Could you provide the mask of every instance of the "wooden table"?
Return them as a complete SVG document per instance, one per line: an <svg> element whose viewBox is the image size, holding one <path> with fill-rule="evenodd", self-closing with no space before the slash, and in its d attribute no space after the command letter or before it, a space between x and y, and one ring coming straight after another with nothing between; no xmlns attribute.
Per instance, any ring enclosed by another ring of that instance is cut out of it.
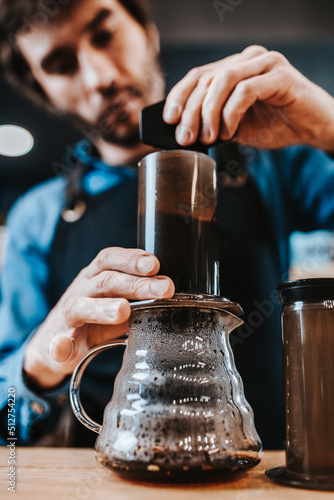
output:
<svg viewBox="0 0 334 500"><path fill-rule="evenodd" d="M261 463L256 467L244 472L238 479L227 481L223 483L192 485L176 485L146 484L136 483L120 479L112 472L102 467L96 462L93 451L88 449L40 448L16 448L16 494L7 490L7 475L9 471L8 460L8 448L0 446L0 500L10 499L21 500L131 500L251 500L285 500L296 499L311 500L334 499L334 493L283 487L272 483L264 474L265 469L272 466L284 464L284 452L265 452Z"/></svg>

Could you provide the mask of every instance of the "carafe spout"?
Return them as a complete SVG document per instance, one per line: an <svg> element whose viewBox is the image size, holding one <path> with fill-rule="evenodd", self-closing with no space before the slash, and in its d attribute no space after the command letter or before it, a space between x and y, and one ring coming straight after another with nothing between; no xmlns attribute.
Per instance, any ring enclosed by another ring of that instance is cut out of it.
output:
<svg viewBox="0 0 334 500"><path fill-rule="evenodd" d="M230 333L238 327L242 325L244 322L242 319L235 315L229 312L225 311L224 312L223 320L224 322L224 330Z"/></svg>

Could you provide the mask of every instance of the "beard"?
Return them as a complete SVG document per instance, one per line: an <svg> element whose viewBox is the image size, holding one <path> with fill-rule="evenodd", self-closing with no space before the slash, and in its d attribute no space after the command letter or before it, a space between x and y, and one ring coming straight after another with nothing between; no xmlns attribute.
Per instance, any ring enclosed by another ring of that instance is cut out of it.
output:
<svg viewBox="0 0 334 500"><path fill-rule="evenodd" d="M96 146L100 140L102 140L112 145L128 148L134 147L140 144L139 120L134 120L128 112L124 111L111 120L107 118L99 120L97 124L93 124L74 114L66 114L67 120L87 138L91 142Z"/></svg>
<svg viewBox="0 0 334 500"><path fill-rule="evenodd" d="M101 133L101 138L107 143L123 147L132 147L136 146L140 143L139 124L138 114L140 109L137 105L135 110L119 109L111 109L109 114L103 119L99 120L99 129Z"/></svg>
<svg viewBox="0 0 334 500"><path fill-rule="evenodd" d="M110 144L122 147L128 148L132 148L139 145L141 142L139 130L139 125L131 131L129 130L127 134L122 136L117 135L112 132L103 136L103 139Z"/></svg>
<svg viewBox="0 0 334 500"><path fill-rule="evenodd" d="M93 124L76 115L67 115L70 121L96 146L101 139L111 145L127 148L132 148L137 146L141 143L139 129L139 111L146 106L154 103L162 99L164 92L165 85L163 76L157 60L149 69L144 85L117 87L113 85L108 88L103 90L103 95L106 103L111 100L111 104L98 116L96 123Z"/></svg>

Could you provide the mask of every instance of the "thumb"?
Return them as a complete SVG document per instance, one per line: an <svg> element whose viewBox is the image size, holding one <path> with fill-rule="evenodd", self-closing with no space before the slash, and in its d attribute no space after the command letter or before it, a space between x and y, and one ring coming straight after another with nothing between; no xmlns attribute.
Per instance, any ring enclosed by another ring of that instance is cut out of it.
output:
<svg viewBox="0 0 334 500"><path fill-rule="evenodd" d="M49 350L50 354L54 361L61 363L64 363L68 361L72 358L74 351L74 341L68 337L64 335L57 335L52 341L50 345Z"/></svg>

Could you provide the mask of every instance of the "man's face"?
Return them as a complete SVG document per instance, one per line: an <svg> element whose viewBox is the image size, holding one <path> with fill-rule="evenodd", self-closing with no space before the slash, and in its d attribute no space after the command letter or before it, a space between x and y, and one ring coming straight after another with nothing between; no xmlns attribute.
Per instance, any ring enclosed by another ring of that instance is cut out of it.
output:
<svg viewBox="0 0 334 500"><path fill-rule="evenodd" d="M140 109L161 99L164 91L164 85L157 61L157 40L153 40L152 33L139 25L122 5L116 0L82 0L74 5L69 15L53 21L44 28L33 28L27 33L23 33L18 36L17 42L35 77L44 90L54 108L66 115L74 117L80 125L94 132L108 142L119 145L130 146L138 143L138 114Z"/></svg>

